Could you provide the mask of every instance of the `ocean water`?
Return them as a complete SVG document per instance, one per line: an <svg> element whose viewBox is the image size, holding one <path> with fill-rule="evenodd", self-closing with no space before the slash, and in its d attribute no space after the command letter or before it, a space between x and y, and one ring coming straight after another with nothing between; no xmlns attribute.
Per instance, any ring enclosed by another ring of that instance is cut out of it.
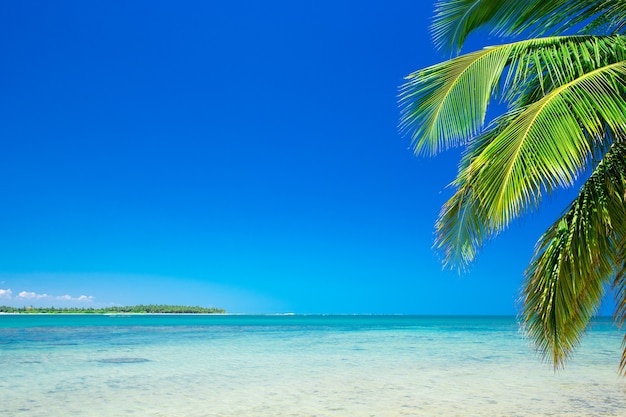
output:
<svg viewBox="0 0 626 417"><path fill-rule="evenodd" d="M595 321L579 349L564 370L554 373L550 365L542 362L522 336L514 317L316 316L146 315L127 317L75 315L0 315L0 416L22 417L115 416L159 417L334 416L509 416L626 416L626 381L617 374L623 334L608 320Z"/></svg>

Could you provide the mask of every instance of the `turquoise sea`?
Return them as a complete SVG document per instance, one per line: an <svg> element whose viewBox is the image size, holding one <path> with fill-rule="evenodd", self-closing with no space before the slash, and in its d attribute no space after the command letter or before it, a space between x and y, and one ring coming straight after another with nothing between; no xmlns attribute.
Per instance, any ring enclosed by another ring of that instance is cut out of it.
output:
<svg viewBox="0 0 626 417"><path fill-rule="evenodd" d="M189 417L302 416L490 416L626 416L626 381L617 374L623 334L608 319L595 321L576 354L564 370L554 373L550 365L542 362L523 337L514 317L321 316L169 315L109 316L69 315L0 315L0 416L22 417L87 416Z"/></svg>

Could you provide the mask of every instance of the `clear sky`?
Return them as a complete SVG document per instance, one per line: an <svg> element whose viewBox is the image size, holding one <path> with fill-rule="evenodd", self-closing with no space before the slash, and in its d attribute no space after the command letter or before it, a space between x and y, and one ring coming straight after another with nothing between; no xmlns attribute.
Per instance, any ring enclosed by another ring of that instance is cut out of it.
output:
<svg viewBox="0 0 626 417"><path fill-rule="evenodd" d="M433 8L431 1L192 1L37 1L0 3L0 146L0 305L97 306L157 303L214 306L237 312L464 314L514 314L523 272L541 232L561 210L562 200L554 200L546 213L528 217L486 247L469 275L444 270L432 249L434 222L456 171L457 152L450 152L433 159L415 157L398 131L397 88L409 72L448 58L433 48L428 30ZM485 38L473 39L468 50L498 41Z"/></svg>

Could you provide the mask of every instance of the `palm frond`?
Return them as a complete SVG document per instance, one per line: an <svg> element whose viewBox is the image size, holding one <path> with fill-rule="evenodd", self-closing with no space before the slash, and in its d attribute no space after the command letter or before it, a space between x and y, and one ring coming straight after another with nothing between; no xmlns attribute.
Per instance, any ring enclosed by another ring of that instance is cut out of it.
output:
<svg viewBox="0 0 626 417"><path fill-rule="evenodd" d="M599 37L595 36L578 36L545 38L550 41L535 49L520 48L515 59L508 65L508 76L503 88L504 92L503 100L509 103L511 107L516 108L524 107L535 102L553 90L583 75L606 65L626 60L626 37L617 35Z"/></svg>
<svg viewBox="0 0 626 417"><path fill-rule="evenodd" d="M456 192L443 207L437 222L436 248L444 255L444 264L464 269L473 261L484 242L504 230L514 219L537 207L543 197L558 188L572 186L582 173L592 173L562 217L549 228L540 239L526 276L523 292L525 327L540 351L557 368L562 366L580 340L597 309L608 285L612 284L616 294L618 322L626 323L626 39L619 34L626 31L626 2L619 0L440 0L436 4L432 33L436 47L459 51L469 35L479 29L486 29L496 36L552 36L500 45L457 57L409 75L400 90L401 132L410 135L415 153L435 154L449 147L463 145L465 149L456 180L451 184ZM506 104L507 110L490 124L487 120L488 107L495 98ZM626 375L626 337L619 371ZM555 36L569 31L585 36Z"/></svg>
<svg viewBox="0 0 626 417"><path fill-rule="evenodd" d="M468 34L480 27L492 21L498 11L498 7L489 6L486 1L476 0L457 0L453 1L439 1L435 3L435 15L431 31L434 45L439 49L446 47L453 49L459 50Z"/></svg>
<svg viewBox="0 0 626 417"><path fill-rule="evenodd" d="M626 38L619 36L603 37L573 36L534 39L488 48L447 61L410 74L406 82L400 89L400 104L401 110L400 131L411 136L415 153L435 154L450 147L466 144L468 139L481 132L484 126L488 106L494 95L509 102L514 106L519 106L520 100L528 98L526 87L535 80L542 95L554 88L600 66L626 59Z"/></svg>
<svg viewBox="0 0 626 417"><path fill-rule="evenodd" d="M509 48L501 47L465 55L444 63L430 67L407 76L407 82L401 87L400 94L401 117L400 130L405 133L410 132L416 154L426 152L433 155L442 150L465 143L468 138L478 133L483 126L487 109L492 92L496 87L510 56Z"/></svg>
<svg viewBox="0 0 626 417"><path fill-rule="evenodd" d="M476 173L474 191L488 211L487 215L494 229L503 229L513 220L539 204L544 193L551 193L555 188L571 186L594 155L594 151L601 147L607 131L618 134L626 129L626 103L623 98L626 88L626 60L597 69L555 89L538 101L525 108L472 162L472 170Z"/></svg>
<svg viewBox="0 0 626 417"><path fill-rule="evenodd" d="M615 31L619 29L625 14L623 3L619 0L590 0L582 1L560 0L528 0L524 1L512 0L441 0L435 4L435 15L431 30L435 47L459 51L461 47L469 35L480 28L488 28L495 36L508 37L528 32L533 37L549 34L556 35L583 24L578 33L593 34L600 30L611 29Z"/></svg>
<svg viewBox="0 0 626 417"><path fill-rule="evenodd" d="M443 256L443 267L465 271L474 260L483 244L492 234L490 230L484 230L490 225L485 220L485 211L472 193L471 182L466 180L456 181L461 184L453 195L443 206L436 224L437 237L435 247Z"/></svg>
<svg viewBox="0 0 626 417"><path fill-rule="evenodd" d="M526 273L526 279L523 290L524 304L523 318L528 335L534 340L539 351L557 368L561 367L578 344L588 325L590 319L596 313L606 286L615 274L618 260L615 255L626 231L626 205L624 201L626 174L626 143L615 142L598 165L564 215L547 230L538 243L535 255Z"/></svg>
<svg viewBox="0 0 626 417"><path fill-rule="evenodd" d="M474 172L472 163L498 135L516 116L516 112L509 112L493 121L487 131L473 139L465 151L460 163L458 176L450 186L457 190L452 197L444 204L436 223L436 233L435 248L442 255L444 267L461 271L467 270L470 264L474 261L484 242L493 237L499 231L492 228L488 218L488 212L474 191L476 172Z"/></svg>
<svg viewBox="0 0 626 417"><path fill-rule="evenodd" d="M621 267L616 276L613 286L615 293L616 309L615 316L619 326L624 326L626 319L626 247L620 251L622 260ZM625 348L622 353L619 369L622 374L626 376L626 334L623 339L623 345Z"/></svg>
<svg viewBox="0 0 626 417"><path fill-rule="evenodd" d="M606 0L593 3L596 3L588 9L586 14L572 18L570 26L578 25L584 22L585 23L582 27L579 33L623 33L626 28L626 3L622 0ZM593 18L588 17L593 16Z"/></svg>
<svg viewBox="0 0 626 417"><path fill-rule="evenodd" d="M615 317L618 325L623 327L626 323L626 230L621 230L615 235L620 244L616 250L615 263L618 268L613 284L613 288L615 295L616 308ZM624 351L623 350L619 368L622 375L626 375L626 334L623 340ZM615 187L616 199L621 197L626 205L626 191L621 195L618 194L626 188L626 184L617 182ZM625 173L622 180L625 181L626 173Z"/></svg>

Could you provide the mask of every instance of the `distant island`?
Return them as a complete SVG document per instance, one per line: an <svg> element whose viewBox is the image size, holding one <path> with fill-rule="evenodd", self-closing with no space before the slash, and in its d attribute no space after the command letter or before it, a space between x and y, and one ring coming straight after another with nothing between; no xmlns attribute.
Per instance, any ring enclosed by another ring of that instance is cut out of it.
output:
<svg viewBox="0 0 626 417"><path fill-rule="evenodd" d="M76 307L66 308L44 307L18 307L0 306L0 313L27 314L223 314L227 312L223 309L217 308L208 308L196 306L160 305L138 305L134 306L111 307L99 308L86 308Z"/></svg>

